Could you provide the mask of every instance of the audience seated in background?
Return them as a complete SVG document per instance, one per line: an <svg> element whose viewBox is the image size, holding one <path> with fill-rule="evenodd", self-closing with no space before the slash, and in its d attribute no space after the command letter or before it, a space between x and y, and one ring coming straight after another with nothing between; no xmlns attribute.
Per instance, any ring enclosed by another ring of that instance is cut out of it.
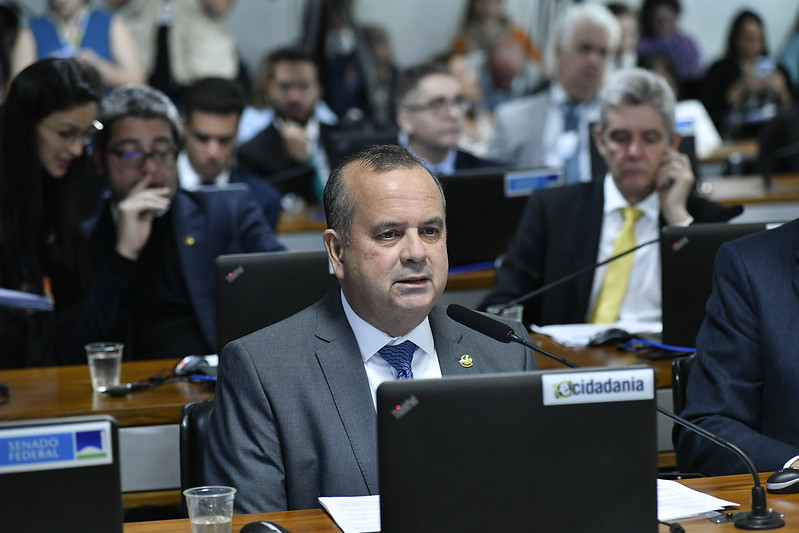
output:
<svg viewBox="0 0 799 533"><path fill-rule="evenodd" d="M183 124L185 133L185 139L177 160L180 187L192 191L204 186L226 187L230 184L242 184L248 187L255 197L271 227L275 229L280 209L281 194L276 188L264 180L244 170L235 164L236 135L239 121L245 102L244 94L236 82L220 78L204 78L195 82L186 89L184 96Z"/></svg>
<svg viewBox="0 0 799 533"><path fill-rule="evenodd" d="M789 75L792 86L792 90L794 101L799 97L799 17L798 15L792 32L779 58L779 63L786 71Z"/></svg>
<svg viewBox="0 0 799 533"><path fill-rule="evenodd" d="M244 188L188 191L179 189L175 158L182 139L180 119L176 108L162 92L143 85L131 85L114 90L103 99L98 117L103 126L95 138L92 155L111 193L97 216L85 225L95 254L95 275L84 310L85 320L71 331L72 348L61 362L76 364L84 361L83 344L100 339L110 339L125 342L125 359L171 358L215 352L216 343L214 308L214 259L221 254L273 251L284 249L272 233L251 193Z"/></svg>
<svg viewBox="0 0 799 533"><path fill-rule="evenodd" d="M275 116L275 112L268 99L269 83L269 53L262 56L254 73L250 90L250 104L245 107L240 121L238 133L238 144L244 144L270 125ZM323 100L317 100L314 111L320 123L330 126L337 125L338 117Z"/></svg>
<svg viewBox="0 0 799 533"><path fill-rule="evenodd" d="M706 158L723 143L720 135L702 102L696 99L681 99L680 83L671 57L666 52L653 52L639 57L639 66L662 77L668 82L678 99L675 110L676 120L678 127L678 133L694 135L696 155L700 159ZM681 127L687 131L680 131Z"/></svg>
<svg viewBox="0 0 799 533"><path fill-rule="evenodd" d="M495 43L488 53L486 60L480 68L483 97L482 104L492 111L503 102L528 95L541 86L545 81L537 66L528 61L520 44L512 38L508 37Z"/></svg>
<svg viewBox="0 0 799 533"><path fill-rule="evenodd" d="M799 351L795 335L799 306L796 283L796 259L799 252L799 219L778 228L758 233L723 245L716 257L712 293L707 303L707 315L697 337L697 353L687 382L686 403L681 416L735 445L750 457L758 471L767 472L790 466L799 469L799 421L795 415L797 396L796 380ZM674 441L679 471L719 475L749 472L745 464L737 457L691 431L675 426Z"/></svg>
<svg viewBox="0 0 799 533"><path fill-rule="evenodd" d="M118 11L127 21L149 84L165 93L175 102L180 102L182 89L198 79L206 77L221 77L227 79L237 79L241 74L235 36L225 22L234 4L234 0L104 0L108 7Z"/></svg>
<svg viewBox="0 0 799 533"><path fill-rule="evenodd" d="M422 159L430 171L438 175L450 175L459 170L497 166L501 164L481 159L458 148L458 142L461 136L464 116L468 103L457 79L445 65L437 63L429 63L407 69L401 74L397 89L398 105L396 121L400 128L400 144L408 148Z"/></svg>
<svg viewBox="0 0 799 533"><path fill-rule="evenodd" d="M311 204L320 204L323 189L329 170L328 158L324 145L331 127L321 121L315 110L322 95L316 65L309 54L299 49L283 48L271 53L268 58L267 93L275 115L269 126L239 148L238 155L240 163L246 168L270 181L285 194L289 193Z"/></svg>
<svg viewBox="0 0 799 533"><path fill-rule="evenodd" d="M550 87L533 95L506 102L496 108L497 131L488 156L516 167L563 167L567 183L590 180L590 157L589 124L598 120L598 107L597 96L606 72L618 45L620 32L617 21L604 6L595 3L570 5L555 24L552 45L556 62L553 81Z"/></svg>
<svg viewBox="0 0 799 533"><path fill-rule="evenodd" d="M637 50L640 33L639 30L639 21L637 13L627 4L619 2L611 2L606 5L616 18L619 24L621 31L621 36L614 60L614 65L615 69L631 68L637 66L638 62L638 55Z"/></svg>
<svg viewBox="0 0 799 533"><path fill-rule="evenodd" d="M205 483L236 487L235 512L247 513L317 508L319 496L352 496L378 494L375 396L378 385L388 380L531 370L535 364L529 349L497 342L449 319L439 300L446 284L448 268L444 200L440 184L410 152L394 144L371 147L333 170L325 189L324 201L328 228L324 234L325 246L339 284L318 302L286 320L229 343L221 356L214 411L210 419L205 455ZM463 354L474 354L474 364L462 365ZM520 324L512 323L517 335L526 334Z"/></svg>
<svg viewBox="0 0 799 533"><path fill-rule="evenodd" d="M640 36L637 49L638 54L642 55L657 51L664 51L668 53L677 67L678 76L681 83L695 81L701 79L703 75L703 70L698 48L693 39L679 31L677 21L681 12L681 5L679 0L644 0L640 13Z"/></svg>
<svg viewBox="0 0 799 533"><path fill-rule="evenodd" d="M12 54L12 76L35 61L50 57L73 57L78 61L89 66L97 72L104 87L113 88L129 83L143 81L143 77L136 45L126 24L120 16L115 16L105 10L91 7L90 0L74 0L68 1L48 0L48 8L46 13L30 20L29 25L20 31Z"/></svg>
<svg viewBox="0 0 799 533"><path fill-rule="evenodd" d="M675 131L674 98L672 90L662 78L642 69L626 69L613 74L601 93L599 123L593 132L596 144L609 170L604 179L536 191L530 196L516 233L496 274L495 287L481 305L503 304L567 275L606 259L641 243L657 238L662 225L687 225L698 219L722 215L724 207L691 194L695 180L688 157L676 150L680 137ZM598 269L561 285L524 304L524 322L541 325L584 322L611 323L621 320L658 321L661 315L661 292L659 250L658 246L648 246Z"/></svg>
<svg viewBox="0 0 799 533"><path fill-rule="evenodd" d="M368 53L368 66L365 70L368 81L370 110L370 119L373 126L378 129L388 129L396 126L394 122L396 107L395 87L399 71L395 61L393 49L388 34L383 27L372 25L365 25L362 29L362 34Z"/></svg>
<svg viewBox="0 0 799 533"><path fill-rule="evenodd" d="M0 308L0 343L3 347L0 368L50 365L55 364L59 329L78 315L90 281L91 271L88 245L83 235L77 210L83 166L86 160L85 145L92 135L99 97L88 77L75 61L67 59L47 59L33 64L22 71L11 84L2 121L2 154L0 166L0 287L51 297L56 304L53 312L35 312Z"/></svg>
<svg viewBox="0 0 799 533"><path fill-rule="evenodd" d="M765 39L765 29L761 17L751 10L743 10L734 19L729 30L725 54L723 58L713 63L708 70L703 85L703 101L717 127L724 137L747 138L756 137L761 124L777 114L778 110L790 107L791 100L789 75L770 58Z"/></svg>
<svg viewBox="0 0 799 533"><path fill-rule="evenodd" d="M795 105L790 108L781 112L760 127L758 138L758 159L760 171L764 173L799 172L799 107Z"/></svg>

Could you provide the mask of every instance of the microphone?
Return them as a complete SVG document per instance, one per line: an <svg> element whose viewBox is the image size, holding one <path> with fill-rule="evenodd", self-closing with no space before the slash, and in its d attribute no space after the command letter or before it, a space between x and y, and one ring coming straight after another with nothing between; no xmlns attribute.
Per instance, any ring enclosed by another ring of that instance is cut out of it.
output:
<svg viewBox="0 0 799 533"><path fill-rule="evenodd" d="M762 172L764 189L768 190L771 189L772 183L772 179L773 167L776 162L789 156L799 154L799 141L797 141L781 147L768 154L763 162L763 167Z"/></svg>
<svg viewBox="0 0 799 533"><path fill-rule="evenodd" d="M502 305L496 313L500 315L507 309L512 306L525 302L558 286L590 272L598 268L645 247L660 241L660 237L646 241L605 260L594 264L589 265L581 269L515 298ZM695 223L702 223L725 222L739 215L744 211L742 205L734 205L708 214L695 221Z"/></svg>
<svg viewBox="0 0 799 533"><path fill-rule="evenodd" d="M752 475L754 482L750 498L751 511L737 513L734 522L736 528L751 530L777 529L786 525L781 515L767 507L765 490L761 484L756 467L752 461L740 448L724 439L656 405L657 412L683 427L736 454L745 464ZM555 355L516 335L511 326L487 316L457 304L450 304L446 311L449 317L467 327L501 342L509 343L514 342L521 344L547 357L555 360L571 368L580 368L580 366L566 359Z"/></svg>

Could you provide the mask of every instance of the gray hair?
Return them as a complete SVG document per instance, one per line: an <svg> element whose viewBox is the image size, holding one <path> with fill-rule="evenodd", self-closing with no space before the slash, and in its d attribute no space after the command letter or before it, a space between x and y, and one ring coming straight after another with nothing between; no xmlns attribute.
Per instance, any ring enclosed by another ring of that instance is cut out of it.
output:
<svg viewBox="0 0 799 533"><path fill-rule="evenodd" d="M351 242L351 224L356 212L357 205L347 186L344 174L351 167L359 167L359 170L375 173L383 173L398 169L409 169L420 168L429 174L439 191L444 203L444 196L441 184L437 177L426 168L420 159L402 146L391 144L369 146L362 151L350 156L336 166L331 172L324 190L324 208L328 228L336 231L340 237L344 246L349 246Z"/></svg>
<svg viewBox="0 0 799 533"><path fill-rule="evenodd" d="M600 94L600 132L604 131L607 125L609 111L622 107L642 105L650 105L659 113L666 128L670 139L674 137L676 128L675 113L675 97L671 88L663 78L646 70L638 68L620 70L612 75Z"/></svg>
<svg viewBox="0 0 799 533"><path fill-rule="evenodd" d="M95 140L95 146L100 151L104 151L115 121L129 117L148 119L163 119L170 127L176 143L179 147L182 140L182 127L178 110L171 100L162 92L149 86L141 84L129 84L112 91L102 100L97 119L104 127L98 131Z"/></svg>
<svg viewBox="0 0 799 533"><path fill-rule="evenodd" d="M577 32L584 27L596 27L602 29L608 37L608 62L618 46L621 38L621 29L617 20L610 10L602 4L596 3L571 4L555 23L548 56L551 64L556 70L560 68L556 63L555 48L559 47L562 51L568 48L573 44Z"/></svg>

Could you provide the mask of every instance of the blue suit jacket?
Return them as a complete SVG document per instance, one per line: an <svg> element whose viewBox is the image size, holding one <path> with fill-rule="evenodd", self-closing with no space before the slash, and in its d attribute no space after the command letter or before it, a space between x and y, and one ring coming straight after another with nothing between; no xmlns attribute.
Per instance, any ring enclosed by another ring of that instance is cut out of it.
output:
<svg viewBox="0 0 799 533"><path fill-rule="evenodd" d="M256 175L241 168L234 168L231 172L230 179L230 183L240 183L245 185L249 188L258 204L261 208L265 218L272 229L276 228L281 208L281 203L282 193L274 186Z"/></svg>
<svg viewBox="0 0 799 533"><path fill-rule="evenodd" d="M276 251L285 249L276 239L249 191L238 188L190 191L179 190L171 206L175 244L180 262L180 267L194 312L205 341L212 347L216 346L214 285L214 259L223 254ZM85 363L83 344L101 339L123 339L127 343L125 355L134 357L135 347L130 345L132 334L132 322L128 299L129 292L136 289L109 265L120 260L115 251L115 224L107 202L98 216L86 222L86 229L96 256L96 272L87 300L79 317L65 329L60 344L59 363Z"/></svg>
<svg viewBox="0 0 799 533"><path fill-rule="evenodd" d="M342 307L339 288L335 287L318 303L285 320L229 343L221 356L214 411L209 425L205 461L205 483L237 487L235 506L237 514L319 507L318 496L349 496L378 494L376 416L368 379L356 340ZM532 352L521 346L500 343L455 322L446 315L442 306L438 306L428 315L441 371L443 376L530 370L535 367ZM467 369L458 362L465 353L472 356L475 365ZM520 337L527 334L518 322L514 329Z"/></svg>
<svg viewBox="0 0 799 533"><path fill-rule="evenodd" d="M713 291L707 303L707 316L697 338L697 356L688 379L686 405L682 416L738 446L752 459L760 472L780 469L787 460L799 454L799 417L795 408L799 403L799 344L796 333L799 323L799 219L779 228L755 234L726 244L719 250L715 263ZM716 475L746 472L743 463L731 453L688 431L677 428L674 435L679 469Z"/></svg>

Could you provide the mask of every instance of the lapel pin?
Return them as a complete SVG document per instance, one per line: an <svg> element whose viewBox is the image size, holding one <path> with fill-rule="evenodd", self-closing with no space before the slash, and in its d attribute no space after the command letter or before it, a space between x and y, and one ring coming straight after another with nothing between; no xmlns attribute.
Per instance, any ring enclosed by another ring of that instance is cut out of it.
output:
<svg viewBox="0 0 799 533"><path fill-rule="evenodd" d="M185 246L193 246L196 242L195 238L190 235L186 235L188 236L185 236L183 241Z"/></svg>
<svg viewBox="0 0 799 533"><path fill-rule="evenodd" d="M466 354L463 354L459 360L460 365L465 368L469 368L473 366L473 360L470 355Z"/></svg>

